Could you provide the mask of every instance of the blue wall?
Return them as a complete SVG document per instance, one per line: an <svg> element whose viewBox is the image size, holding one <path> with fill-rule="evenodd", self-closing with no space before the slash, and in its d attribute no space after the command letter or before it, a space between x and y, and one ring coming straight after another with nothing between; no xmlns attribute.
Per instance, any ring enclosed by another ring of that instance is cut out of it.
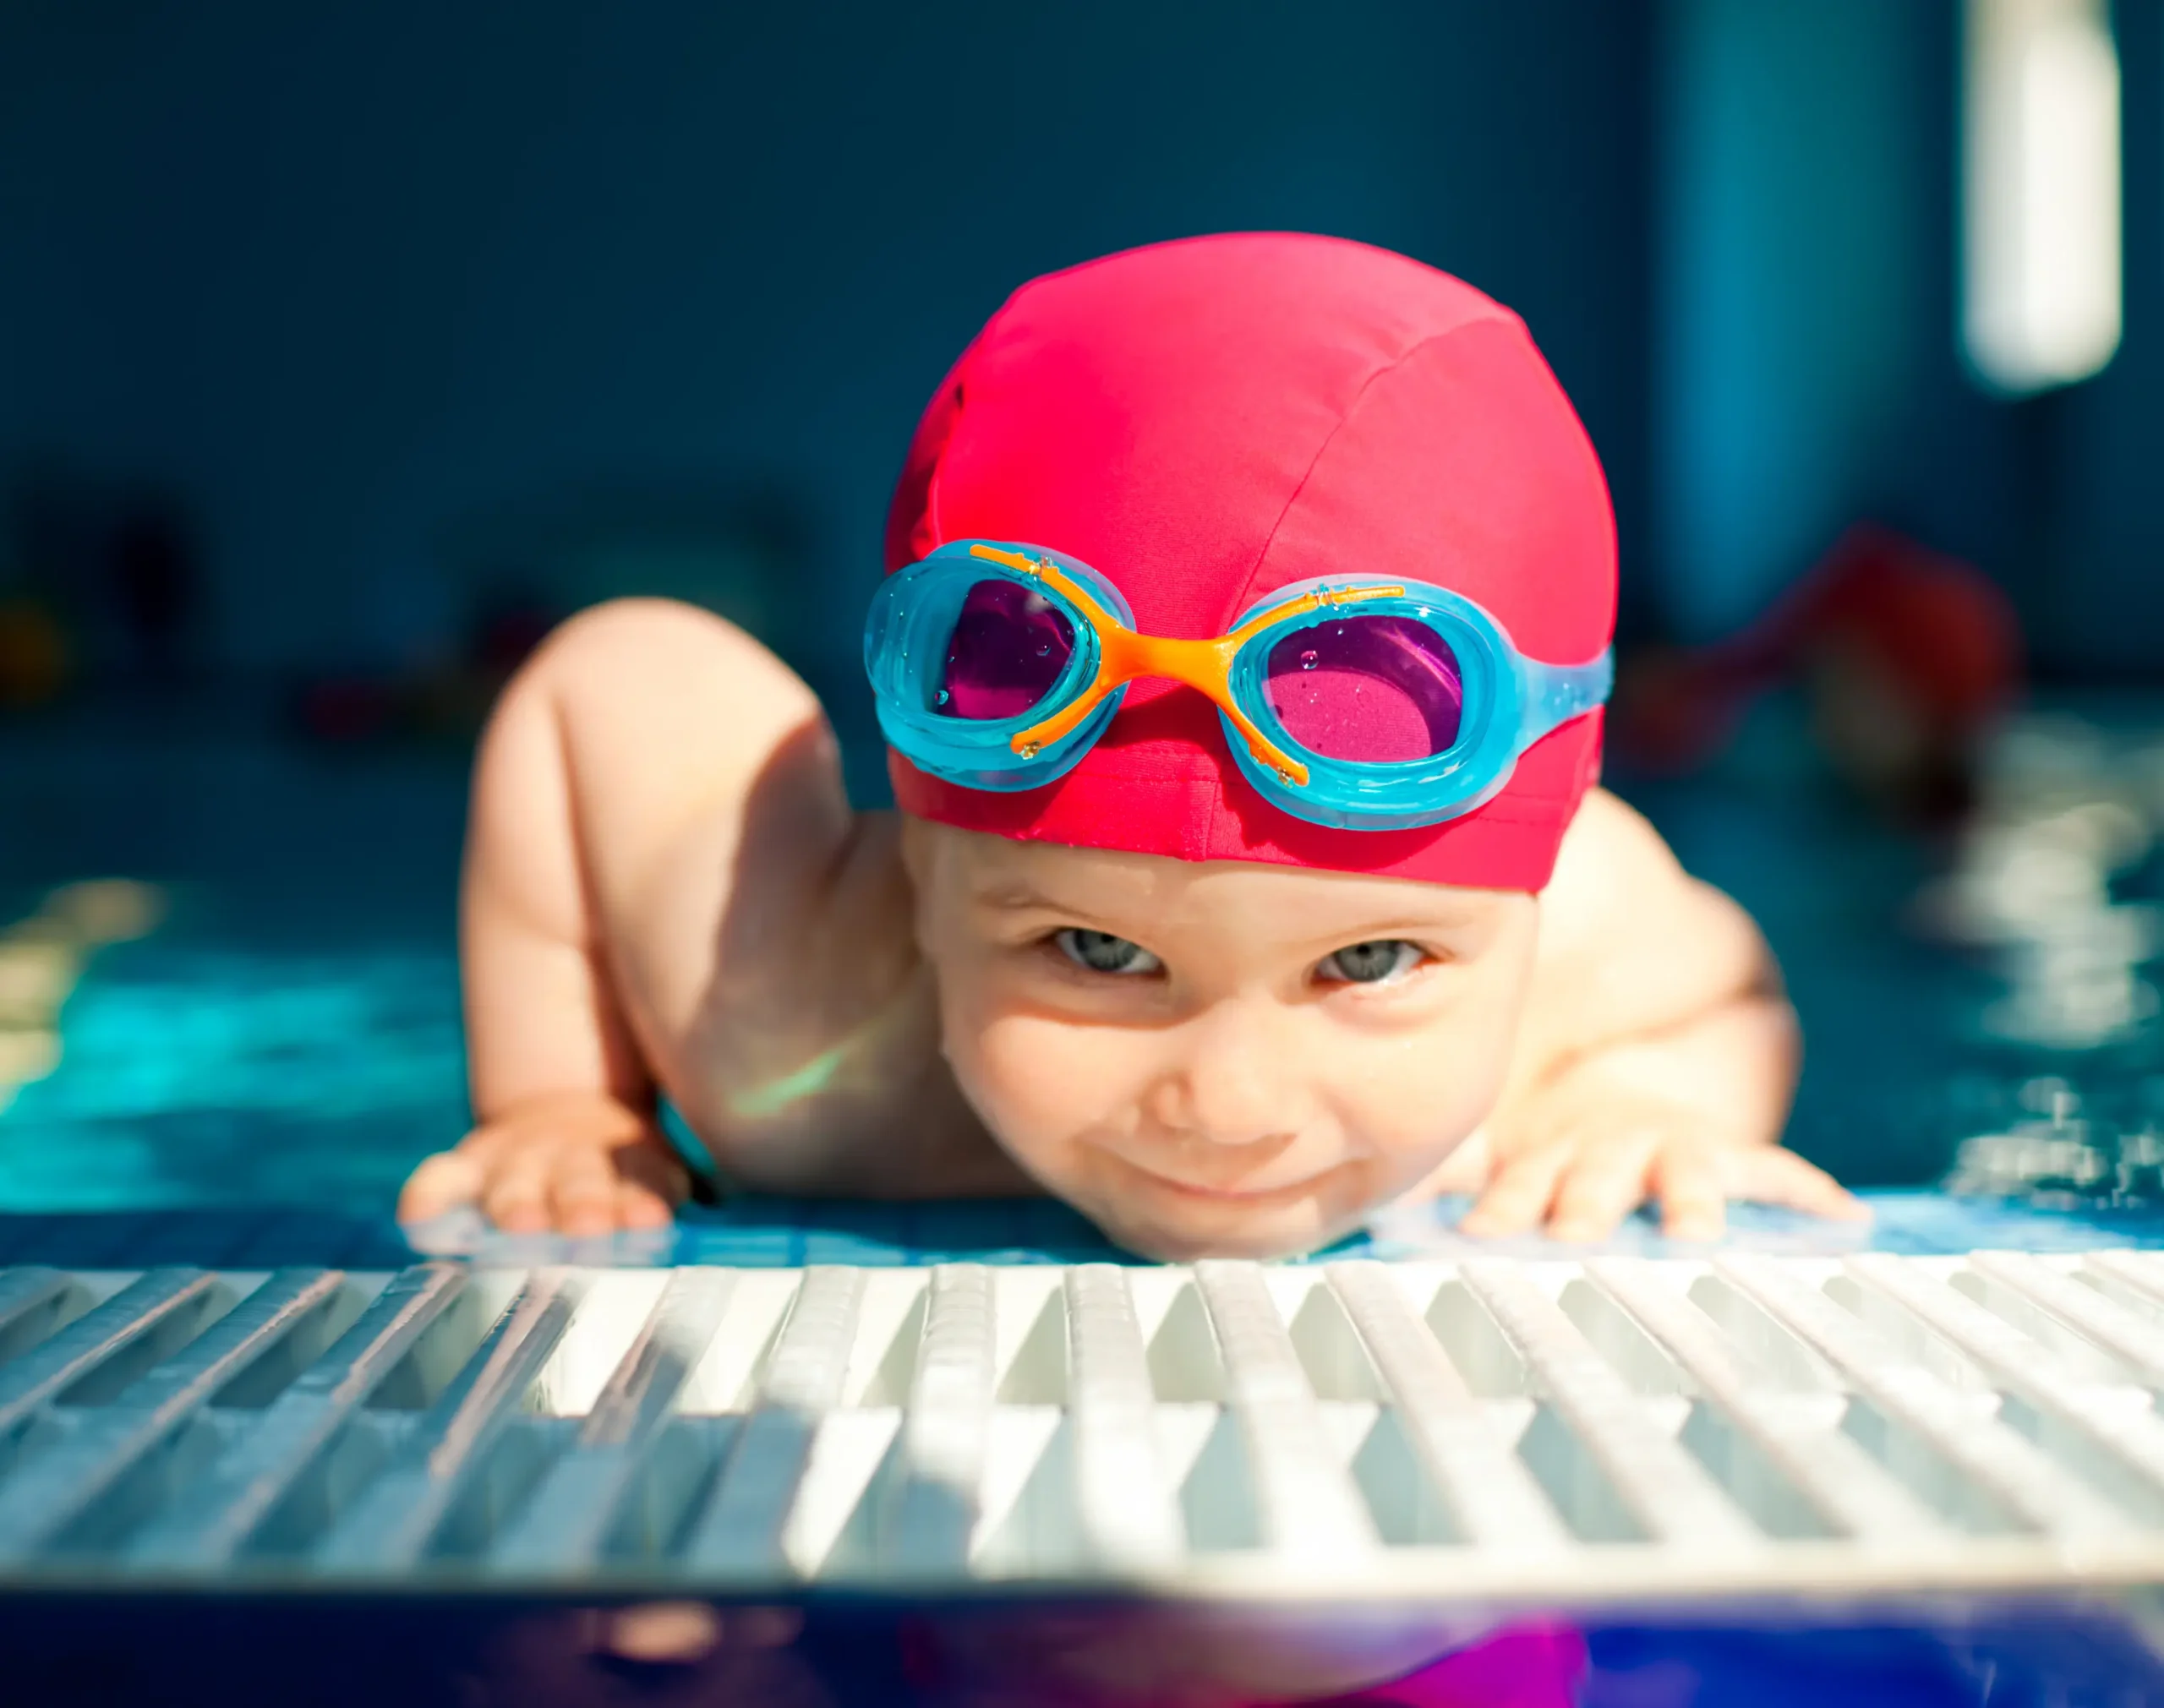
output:
<svg viewBox="0 0 2164 1708"><path fill-rule="evenodd" d="M593 484L779 487L809 516L815 573L854 588L872 570L886 490L917 407L976 324L1025 276L1122 246L1213 228L1307 227L1380 242L1459 272L1525 313L1608 458L1632 545L1643 514L1649 8L1608 0L1347 0L1326 8L1255 0L1011 6L440 5L380 0L156 8L117 0L43 0L0 9L0 471L28 454L172 480L194 496L205 525L222 660L272 668L409 654L445 634L463 597L445 538L473 516ZM841 653L853 647L855 595L832 630Z"/></svg>
<svg viewBox="0 0 2164 1708"><path fill-rule="evenodd" d="M2036 477L2045 526L2028 592L2039 644L2052 657L2080 660L2094 669L2153 677L2164 674L2164 0L2119 0L2114 9L2122 58L2124 156L2126 323L2118 356L2101 375L2058 400L2036 430L2045 448Z"/></svg>
<svg viewBox="0 0 2164 1708"><path fill-rule="evenodd" d="M2164 658L2164 509L2150 500L2164 432L2164 0L2121 0L2128 213L2126 342L2100 379L2027 405L1985 398L1964 373L1956 339L1955 0L1347 0L1325 11L1271 0L915 7L427 6L413 0L156 8L125 0L22 0L0 18L0 482L28 461L171 482L193 499L206 531L217 658L251 668L399 659L442 644L461 620L479 567L456 543L482 521L596 490L776 497L801 517L813 581L854 594L873 560L887 485L919 403L974 326L1025 276L1128 244L1213 228L1306 226L1388 243L1459 272L1523 311L1580 407L1609 465L1624 529L1626 614L1702 636L1743 620L1856 516L1873 514L1980 562L2017 592L2043 663L2064 670L2155 670ZM845 678L851 620L819 630Z"/></svg>
<svg viewBox="0 0 2164 1708"><path fill-rule="evenodd" d="M1651 551L1664 616L1683 632L1704 637L1743 621L1856 518L1872 515L1981 565L2016 595L2038 665L2055 675L2164 674L2164 507L2156 501L2164 447L2164 3L2123 0L2115 8L2123 70L2125 338L2112 365L2090 382L2020 403L1989 398L1970 380L1958 344L1958 6L1944 0L1665 0L1659 19Z"/></svg>
<svg viewBox="0 0 2164 1708"><path fill-rule="evenodd" d="M1929 85L1912 25L1922 9L1881 0L1817 0L1807 6L1752 0L1675 0L1664 20L1664 77L1658 160L1661 184L1656 348L1657 528L1669 612L1684 630L1701 639L1738 626L1819 553L1899 461L1920 385L1935 362L1947 269L1919 232L1935 232L1931 181L1943 166L1918 146L1917 95Z"/></svg>

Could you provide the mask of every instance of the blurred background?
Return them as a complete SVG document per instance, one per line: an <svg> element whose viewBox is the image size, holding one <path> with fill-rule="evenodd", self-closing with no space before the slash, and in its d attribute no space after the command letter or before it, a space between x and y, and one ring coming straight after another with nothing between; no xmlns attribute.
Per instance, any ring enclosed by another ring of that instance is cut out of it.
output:
<svg viewBox="0 0 2164 1708"><path fill-rule="evenodd" d="M1522 312L1582 415L1613 483L1626 589L1612 781L1762 917L1785 960L1812 1045L1796 1142L1858 1180L2137 1198L2155 1187L2152 852L2164 809L2164 0L1467 0L877 6L232 4L206 10L111 0L8 0L0 36L0 1210L257 1200L381 1210L410 1161L456 1138L463 1117L451 927L467 752L495 688L553 620L615 593L666 592L713 606L764 636L826 696L867 802L884 789L855 651L888 487L921 403L976 326L1022 279L1123 247L1210 230L1297 227L1385 244L1458 274Z"/></svg>

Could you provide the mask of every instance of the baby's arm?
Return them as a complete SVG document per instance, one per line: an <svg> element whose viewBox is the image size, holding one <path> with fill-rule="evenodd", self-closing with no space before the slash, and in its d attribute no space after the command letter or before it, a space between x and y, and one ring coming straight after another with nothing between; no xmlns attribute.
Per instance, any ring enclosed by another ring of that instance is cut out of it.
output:
<svg viewBox="0 0 2164 1708"><path fill-rule="evenodd" d="M686 1190L686 1173L655 1125L657 1093L669 1094L734 1178L784 1190L816 1189L909 1163L902 1145L864 1143L866 1111L915 1106L926 1129L954 1126L932 1034L891 818L849 811L832 736L808 688L761 646L724 621L680 604L638 600L597 608L560 629L512 682L493 718L477 764L462 902L462 959L475 1130L456 1150L427 1160L407 1184L399 1212L413 1220L474 1201L501 1227L589 1231L663 1222Z"/></svg>
<svg viewBox="0 0 2164 1708"><path fill-rule="evenodd" d="M1542 941L1516 1073L1485 1132L1442 1182L1480 1190L1466 1231L1491 1235L1523 1231L1545 1220L1560 1238L1599 1239L1643 1199L1659 1199L1669 1234L1695 1240L1718 1235L1729 1198L1778 1202L1830 1215L1859 1214L1855 1201L1823 1173L1780 1146L1800 1056L1797 1026L1761 933L1732 899L1686 874L1652 827L1613 797L1596 791L1570 832L1543 906Z"/></svg>

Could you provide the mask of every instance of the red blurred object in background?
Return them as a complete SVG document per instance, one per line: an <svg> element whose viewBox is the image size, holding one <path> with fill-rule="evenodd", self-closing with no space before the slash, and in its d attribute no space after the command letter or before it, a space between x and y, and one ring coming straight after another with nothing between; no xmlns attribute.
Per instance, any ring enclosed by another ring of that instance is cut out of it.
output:
<svg viewBox="0 0 2164 1708"><path fill-rule="evenodd" d="M1879 526L1858 525L1762 619L1739 635L1704 648L1655 650L1629 661L1620 675L1613 717L1613 739L1626 760L1648 770L1675 773L1707 762L1726 744L1751 702L1766 690L1794 682L1807 691L1817 741L1842 776L1904 815L1937 818L1965 805L1976 744L2019 696L2024 678L2022 640L2010 601L1981 571Z"/></svg>
<svg viewBox="0 0 2164 1708"><path fill-rule="evenodd" d="M301 725L309 735L326 742L341 743L369 739L383 734L391 727L397 709L391 693L382 683L363 677L342 677L316 683L303 690L298 706Z"/></svg>
<svg viewBox="0 0 2164 1708"><path fill-rule="evenodd" d="M556 622L555 614L536 603L511 601L477 613L457 656L438 664L393 675L348 674L320 679L305 686L297 701L299 726L309 737L330 745L347 745L399 736L465 741L477 735L496 698L518 668L547 636Z"/></svg>
<svg viewBox="0 0 2164 1708"><path fill-rule="evenodd" d="M506 680L549 634L562 614L538 604L514 603L487 613L476 621L467 651L468 665L484 674L492 674Z"/></svg>

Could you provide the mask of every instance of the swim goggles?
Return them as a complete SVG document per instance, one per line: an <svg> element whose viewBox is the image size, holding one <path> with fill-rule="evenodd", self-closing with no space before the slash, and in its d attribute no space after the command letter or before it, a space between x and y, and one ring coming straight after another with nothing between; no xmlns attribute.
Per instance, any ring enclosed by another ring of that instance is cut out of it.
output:
<svg viewBox="0 0 2164 1708"><path fill-rule="evenodd" d="M1052 783L1076 766L1116 715L1130 681L1167 678L1197 689L1217 706L1233 756L1249 781L1273 805L1304 821L1342 828L1385 830L1435 824L1471 811L1503 789L1522 752L1549 731L1604 703L1613 679L1609 652L1582 664L1549 664L1523 657L1498 620L1475 602L1434 585L1351 574L1314 579L1271 592L1217 639L1187 640L1140 634L1118 587L1079 560L1035 546L969 539L948 543L886 578L873 598L865 628L865 661L886 739L918 770L978 790L1021 791Z"/></svg>

